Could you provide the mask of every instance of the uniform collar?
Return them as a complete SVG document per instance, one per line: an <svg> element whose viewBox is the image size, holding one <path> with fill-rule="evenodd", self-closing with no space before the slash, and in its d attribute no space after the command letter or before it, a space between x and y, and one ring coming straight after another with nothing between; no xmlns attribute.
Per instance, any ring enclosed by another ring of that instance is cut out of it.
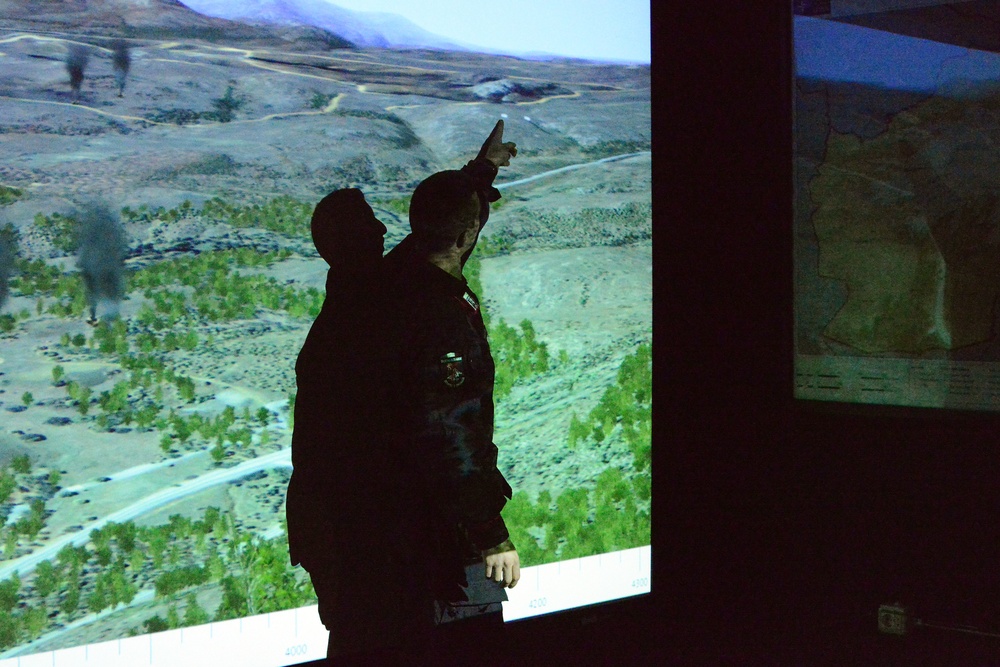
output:
<svg viewBox="0 0 1000 667"><path fill-rule="evenodd" d="M464 277L458 278L432 263L424 259L417 260L418 272L427 277L428 284L454 295L461 296L467 291L467 281Z"/></svg>
<svg viewBox="0 0 1000 667"><path fill-rule="evenodd" d="M467 290L467 280L463 278L458 278L414 253L412 235L408 235L386 255L386 259L392 264L398 263L407 267L405 271L425 282L428 286L460 297L464 295Z"/></svg>

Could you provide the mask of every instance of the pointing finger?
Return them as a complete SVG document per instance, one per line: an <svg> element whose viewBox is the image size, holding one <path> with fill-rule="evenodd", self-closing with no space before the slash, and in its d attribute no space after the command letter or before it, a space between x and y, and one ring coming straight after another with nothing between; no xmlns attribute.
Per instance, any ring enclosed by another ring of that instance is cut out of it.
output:
<svg viewBox="0 0 1000 667"><path fill-rule="evenodd" d="M502 138L504 127L503 119L499 119L492 131L487 143L495 142L499 143L502 142Z"/></svg>

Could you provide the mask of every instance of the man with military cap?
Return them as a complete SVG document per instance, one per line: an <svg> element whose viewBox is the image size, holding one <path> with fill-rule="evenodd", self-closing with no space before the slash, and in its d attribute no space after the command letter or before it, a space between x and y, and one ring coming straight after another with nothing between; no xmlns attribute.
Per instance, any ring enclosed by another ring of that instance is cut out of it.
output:
<svg viewBox="0 0 1000 667"><path fill-rule="evenodd" d="M513 491L496 468L497 448L492 442L494 369L477 299L461 275L499 191L491 186L499 167L508 164L517 147L503 141L501 120L477 156L460 171L440 172L423 181L413 194L410 209L411 234L380 262L384 229L358 190L338 190L319 203L313 218L313 239L328 264L327 299L298 358L293 455L294 471L286 502L291 561L308 569L320 601L320 617L331 632L329 656L344 665L430 655L445 644L455 628L483 624L502 629L501 602L520 577L518 557L499 512Z"/></svg>

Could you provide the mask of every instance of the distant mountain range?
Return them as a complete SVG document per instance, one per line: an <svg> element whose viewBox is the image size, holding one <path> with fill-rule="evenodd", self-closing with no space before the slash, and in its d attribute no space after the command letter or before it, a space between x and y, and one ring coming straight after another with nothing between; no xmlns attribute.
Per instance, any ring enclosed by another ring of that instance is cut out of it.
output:
<svg viewBox="0 0 1000 667"><path fill-rule="evenodd" d="M359 46L390 48L425 48L449 50L478 50L471 46L459 44L428 32L404 18L388 13L350 11L321 0L184 0L184 4L195 11L208 16L244 22L283 25L313 26L333 33Z"/></svg>
<svg viewBox="0 0 1000 667"><path fill-rule="evenodd" d="M391 13L351 11L320 0L164 0L0 0L0 28L29 25L42 29L67 29L109 37L118 36L149 38L257 39L307 42L318 48L368 47L391 48L414 48L512 55L543 60L559 56L539 53L518 53L482 47L445 38L425 30L405 18Z"/></svg>
<svg viewBox="0 0 1000 667"><path fill-rule="evenodd" d="M0 27L11 23L33 25L43 29L68 29L105 36L168 37L199 37L210 39L222 37L241 39L272 39L279 35L285 38L317 40L329 46L353 46L348 42L314 26L255 26L219 17L205 16L177 0L50 0L43 2L36 0L0 0Z"/></svg>

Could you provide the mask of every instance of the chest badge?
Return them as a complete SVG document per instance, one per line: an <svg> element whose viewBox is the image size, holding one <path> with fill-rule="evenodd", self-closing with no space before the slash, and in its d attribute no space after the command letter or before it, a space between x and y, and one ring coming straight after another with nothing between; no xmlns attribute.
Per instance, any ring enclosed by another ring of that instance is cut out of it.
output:
<svg viewBox="0 0 1000 667"><path fill-rule="evenodd" d="M452 389L460 386L465 382L465 375L462 369L462 364L463 358L456 353L450 352L441 357L440 362L444 369L444 384Z"/></svg>

